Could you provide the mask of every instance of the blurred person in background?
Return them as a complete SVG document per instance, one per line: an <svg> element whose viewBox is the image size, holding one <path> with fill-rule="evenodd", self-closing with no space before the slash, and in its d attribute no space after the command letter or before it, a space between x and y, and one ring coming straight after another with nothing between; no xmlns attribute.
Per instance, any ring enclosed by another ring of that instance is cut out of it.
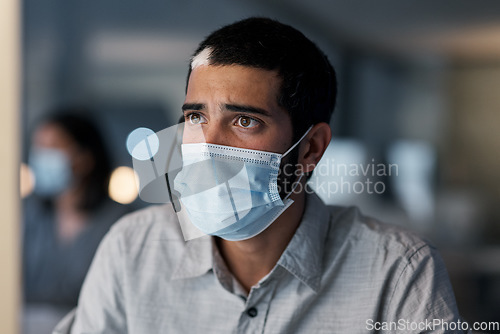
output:
<svg viewBox="0 0 500 334"><path fill-rule="evenodd" d="M34 192L23 203L24 224L23 229L23 258L24 294L25 306L23 314L24 333L49 333L61 316L76 305L80 289L99 242L115 221L128 211L127 207L112 201L108 196L108 183L111 167L102 137L97 128L90 118L84 115L83 110L69 109L62 109L47 117L37 125L32 138L32 146L29 153L29 165L33 172L35 181Z"/></svg>

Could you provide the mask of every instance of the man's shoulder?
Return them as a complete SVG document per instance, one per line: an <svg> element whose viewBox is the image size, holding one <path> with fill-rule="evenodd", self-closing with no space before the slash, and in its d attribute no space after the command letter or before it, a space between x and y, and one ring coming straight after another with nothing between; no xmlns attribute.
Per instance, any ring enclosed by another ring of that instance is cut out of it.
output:
<svg viewBox="0 0 500 334"><path fill-rule="evenodd" d="M163 205L154 205L126 214L113 225L110 230L107 237L109 239L119 238L126 243L143 243L148 240L179 241L184 241L181 229L176 215L171 205L167 204Z"/></svg>
<svg viewBox="0 0 500 334"><path fill-rule="evenodd" d="M380 254L388 252L407 257L418 251L432 251L434 248L430 242L423 237L406 227L382 222L375 218L363 214L359 208L353 206L349 207L329 206L331 220L330 230L327 237L334 244L340 245L349 244L353 250L361 250L365 252L372 252Z"/></svg>
<svg viewBox="0 0 500 334"><path fill-rule="evenodd" d="M374 291L381 291L385 284L389 284L392 289L396 289L398 282L404 285L416 275L420 275L426 281L431 277L445 273L445 266L436 248L422 236L402 226L387 224L362 214L359 209L353 207L341 208L330 208L331 216L330 229L327 235L324 263L327 272L336 272L335 279L339 280L346 284L362 289L370 289ZM405 276L406 280L399 281L399 278Z"/></svg>
<svg viewBox="0 0 500 334"><path fill-rule="evenodd" d="M360 210L354 207L330 207L330 228L327 234L325 250L323 288L336 297L340 304L351 312L367 312L363 319L372 319L376 311L383 321L393 321L398 318L417 322L426 319L445 319L450 322L458 317L453 294L444 263L436 249L423 237L403 226L387 224L362 214ZM356 302L363 299L363 303Z"/></svg>

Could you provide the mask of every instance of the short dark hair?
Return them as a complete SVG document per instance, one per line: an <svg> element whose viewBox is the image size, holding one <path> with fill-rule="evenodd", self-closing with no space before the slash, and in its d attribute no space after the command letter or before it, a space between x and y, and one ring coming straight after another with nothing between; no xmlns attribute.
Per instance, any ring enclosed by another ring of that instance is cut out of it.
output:
<svg viewBox="0 0 500 334"><path fill-rule="evenodd" d="M269 70L276 70L281 78L282 83L278 99L278 104L287 110L291 117L294 134L294 139L298 139L306 131L309 126L322 122L329 123L335 104L337 93L337 88L335 71L327 57L314 43L293 27L268 18L252 17L223 27L209 35L199 46L193 55L193 59L205 49L210 48L209 63L213 65L240 65ZM190 64L187 80L189 80L192 68Z"/></svg>

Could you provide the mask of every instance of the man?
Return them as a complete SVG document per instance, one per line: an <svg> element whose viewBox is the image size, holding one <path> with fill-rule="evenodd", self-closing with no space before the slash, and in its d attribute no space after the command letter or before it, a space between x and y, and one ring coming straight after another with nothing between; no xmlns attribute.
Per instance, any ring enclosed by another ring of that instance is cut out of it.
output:
<svg viewBox="0 0 500 334"><path fill-rule="evenodd" d="M416 236L382 224L363 216L354 208L326 207L317 196L304 192L306 179L322 156L331 139L329 120L335 103L336 87L334 71L324 54L309 40L293 28L269 19L250 18L219 29L200 44L191 61L185 98L182 154L184 167L172 183L185 217L202 231L212 235L186 241L179 226L180 215L175 205L155 206L133 214L118 222L102 243L84 285L75 316L63 322L68 326L72 324L72 333L300 333L447 332L441 327L428 328L436 320L453 325L460 320L444 265L434 249ZM237 178L244 174L244 186L234 186L228 178L211 189L193 190L200 184L210 183L211 174L220 173L216 178L225 177L221 169ZM238 171L231 174L234 160Z"/></svg>

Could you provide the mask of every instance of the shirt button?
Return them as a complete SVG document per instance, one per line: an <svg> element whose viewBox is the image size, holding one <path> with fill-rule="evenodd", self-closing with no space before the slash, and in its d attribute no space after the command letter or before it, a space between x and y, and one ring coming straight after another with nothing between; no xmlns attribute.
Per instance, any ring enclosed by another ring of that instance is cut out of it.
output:
<svg viewBox="0 0 500 334"><path fill-rule="evenodd" d="M258 312L256 308L254 307L252 307L247 310L247 312L248 316L252 317L252 318L257 316Z"/></svg>

